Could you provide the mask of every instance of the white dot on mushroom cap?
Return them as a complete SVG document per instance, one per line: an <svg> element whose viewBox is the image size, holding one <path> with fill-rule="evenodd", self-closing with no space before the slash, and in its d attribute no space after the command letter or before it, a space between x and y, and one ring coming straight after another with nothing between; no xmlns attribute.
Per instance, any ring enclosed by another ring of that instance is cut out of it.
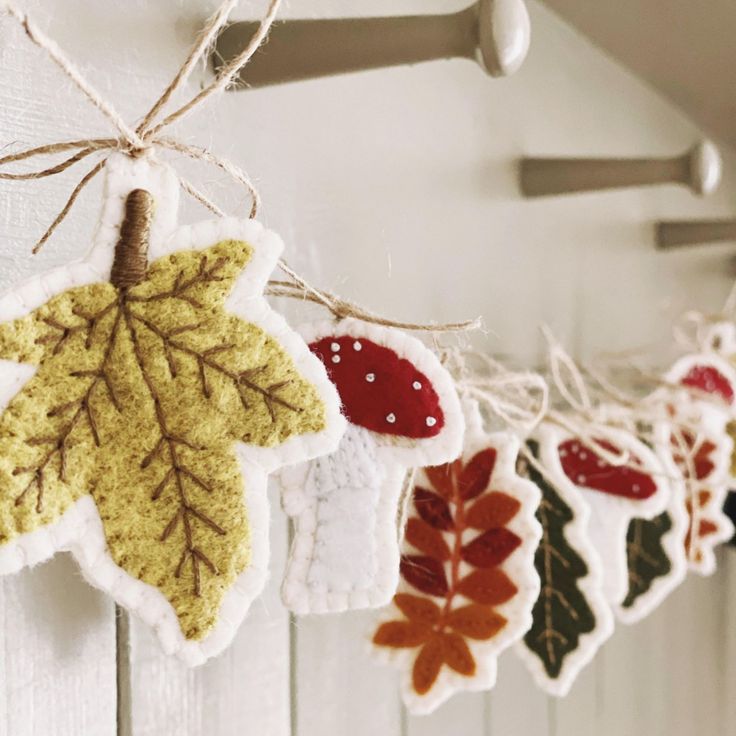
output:
<svg viewBox="0 0 736 736"><path fill-rule="evenodd" d="M580 483L584 483L586 479L584 475L578 475L577 480Z"/></svg>
<svg viewBox="0 0 736 736"><path fill-rule="evenodd" d="M353 347L355 351L359 351L362 350L362 345L359 341L355 341L353 344Z"/></svg>
<svg viewBox="0 0 736 736"><path fill-rule="evenodd" d="M412 384L413 389L415 390L419 390L423 387L422 386L421 382L417 381L414 381Z"/></svg>
<svg viewBox="0 0 736 736"><path fill-rule="evenodd" d="M339 363L340 361L341 360L339 355L333 355L332 358L332 362L335 363Z"/></svg>
<svg viewBox="0 0 736 736"><path fill-rule="evenodd" d="M341 348L340 344L336 342L332 342L330 347L333 352L338 352L340 349Z"/></svg>
<svg viewBox="0 0 736 736"><path fill-rule="evenodd" d="M437 419L431 416L426 418L426 423L428 427L432 427L436 425L437 421Z"/></svg>
<svg viewBox="0 0 736 736"><path fill-rule="evenodd" d="M388 423L393 424L396 422L396 418L395 414L391 413L386 416L386 420Z"/></svg>
<svg viewBox="0 0 736 736"><path fill-rule="evenodd" d="M583 452L580 452L579 456L581 460L583 460L587 459L587 453Z"/></svg>
<svg viewBox="0 0 736 736"><path fill-rule="evenodd" d="M373 373L370 373L366 374L365 379L367 382L371 383L375 381L375 374Z"/></svg>

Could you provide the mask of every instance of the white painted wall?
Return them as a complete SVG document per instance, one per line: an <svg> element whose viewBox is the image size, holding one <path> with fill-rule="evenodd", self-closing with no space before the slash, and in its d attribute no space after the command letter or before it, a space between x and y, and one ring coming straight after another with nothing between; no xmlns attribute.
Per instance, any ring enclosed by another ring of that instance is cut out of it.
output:
<svg viewBox="0 0 736 736"><path fill-rule="evenodd" d="M532 364L542 356L537 324L545 319L581 357L648 343L666 349L671 321L686 308L717 311L735 274L731 245L661 255L652 248L652 223L657 217L735 216L736 157L728 153L726 182L718 195L704 202L670 187L531 202L519 199L513 162L520 154L665 155L685 149L699 133L676 110L577 36L545 9L532 1L533 43L528 63L515 78L494 82L468 61L444 62L235 94L183 124L178 135L232 158L256 177L265 200L263 219L285 237L289 259L311 279L386 314L409 320L452 320L482 313L491 331L478 345ZM691 579L648 622L618 631L566 700L554 701L539 694L510 652L502 658L498 688L491 694L457 697L431 718L411 719L400 708L393 672L372 665L363 652L369 614L290 621L276 594L287 546L286 519L277 507L273 513L274 579L226 655L194 672L162 657L148 631L133 625L133 723L136 736L200 735L318 736L609 736L721 736L736 730L736 552L723 550L719 572L710 580ZM86 586L69 559L60 558L0 583L0 735L110 736L116 732L113 604ZM141 114L182 58L199 20L216 5L213 0L33 0L27 5L130 120ZM102 120L8 21L0 22L0 145L20 146L109 132ZM30 248L75 184L74 174L41 181L0 186L0 282L5 286L83 252L98 209L98 185L91 187L41 256L30 258ZM293 16L449 10L463 4L446 0L292 0L286 11ZM234 207L245 203L210 172L187 165L186 170L208 184L214 197ZM259 13L263 3L247 2L240 16ZM196 206L184 218L203 217Z"/></svg>

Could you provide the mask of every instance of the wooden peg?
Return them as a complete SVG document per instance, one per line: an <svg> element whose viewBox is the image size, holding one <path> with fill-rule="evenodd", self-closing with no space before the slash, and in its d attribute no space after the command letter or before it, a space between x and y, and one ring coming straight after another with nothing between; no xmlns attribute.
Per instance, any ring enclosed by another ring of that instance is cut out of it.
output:
<svg viewBox="0 0 736 736"><path fill-rule="evenodd" d="M656 224L656 239L657 247L664 250L683 246L705 244L730 241L736 241L736 220L730 219L719 219L715 220L665 221Z"/></svg>
<svg viewBox="0 0 736 736"><path fill-rule="evenodd" d="M349 72L449 58L464 58L477 61L491 76L509 76L519 68L527 55L530 39L530 20L524 0L479 0L474 5L453 14L439 15L313 20L288 20L274 22L267 41L243 69L233 89L270 85ZM259 24L251 22L239 22L230 25L218 37L212 59L216 71L245 47Z"/></svg>
<svg viewBox="0 0 736 736"><path fill-rule="evenodd" d="M716 146L708 141L702 141L680 156L669 158L607 159L583 158L523 158L520 163L520 185L522 193L528 197L534 197L610 189L673 183L688 186L695 194L703 195L712 193L719 185L722 173L722 159Z"/></svg>

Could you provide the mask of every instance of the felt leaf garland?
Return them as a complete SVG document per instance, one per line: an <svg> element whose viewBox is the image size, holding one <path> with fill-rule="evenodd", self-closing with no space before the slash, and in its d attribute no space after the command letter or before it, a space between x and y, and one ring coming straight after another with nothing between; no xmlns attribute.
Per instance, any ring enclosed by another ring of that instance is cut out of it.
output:
<svg viewBox="0 0 736 736"><path fill-rule="evenodd" d="M349 425L336 452L280 474L284 509L295 519L295 533L282 591L283 602L296 613L322 613L386 605L397 590L399 571L399 497L408 467L444 462L457 456L461 446L464 423L452 380L431 351L417 340L395 330L346 318L336 325L327 321L302 330L314 354L322 361L337 388ZM441 540L431 525L416 522L409 531L424 549L432 549L441 560ZM441 585L440 577L432 578L433 570L428 562L426 585Z"/></svg>
<svg viewBox="0 0 736 736"><path fill-rule="evenodd" d="M506 433L484 434L475 402L466 406L468 433L463 457L449 464L421 469L416 476L402 551L400 589L373 635L374 652L381 658L396 664L403 672L402 692L405 703L415 713L428 713L457 691L489 689L495 683L497 658L501 651L519 639L531 624L531 608L540 590L532 558L541 533L533 515L540 498L535 486L516 475L515 464L519 444L515 437Z"/></svg>
<svg viewBox="0 0 736 736"><path fill-rule="evenodd" d="M651 518L663 511L669 499L669 488L662 465L654 453L630 432L608 426L604 435L596 438L597 444L614 455L626 453L625 463L620 465L613 464L594 449L572 437L562 438L557 447L563 472L579 489L590 508L590 538L597 550L604 569L604 594L611 604L616 605L626 597L628 586L626 535L631 518Z"/></svg>
<svg viewBox="0 0 736 736"><path fill-rule="evenodd" d="M588 526L589 511L580 494L562 469L558 448L567 438L558 427L542 424L527 445L531 458L520 456L520 470L541 489L542 497L537 516L542 528L542 538L535 557L535 565L541 581L541 591L533 609L533 623L516 649L540 687L551 695L565 696L578 674L613 631L613 619L603 593L603 578L600 560L591 542Z"/></svg>
<svg viewBox="0 0 736 736"><path fill-rule="evenodd" d="M734 444L726 429L734 413L734 388L736 384L736 374L727 361L712 353L685 356L676 362L665 377L668 381L702 393L703 399L699 399L698 394L685 393L671 406L675 417L685 426L697 427L697 436L686 428L673 433L671 438L673 458L683 474L686 490L685 503L689 520L685 543L689 569L704 575L713 574L716 566L714 548L733 534L733 526L723 510L730 483L729 466Z"/></svg>
<svg viewBox="0 0 736 736"><path fill-rule="evenodd" d="M599 420L607 426L617 427L637 438L656 455L661 467L653 476L667 486L667 504L665 510L652 518L635 517L629 522L625 544L627 577L625 595L622 599L609 601L618 618L625 623L635 623L650 613L685 577L687 566L684 543L687 530L684 482L680 471L672 457L671 439L672 427L670 421L658 421L654 424L636 420L629 408L613 405L604 405L598 408ZM653 405L653 411L660 411L656 392L644 402ZM615 469L608 480L612 481L620 477L620 471ZM648 480L639 478L643 488ZM634 468L626 468L628 475Z"/></svg>
<svg viewBox="0 0 736 736"><path fill-rule="evenodd" d="M60 292L35 309L20 308L24 315L0 324L0 359L31 365L37 368L9 402L0 418L0 564L6 572L50 556L56 549L73 549L89 579L157 625L166 647L196 664L224 645L263 581L262 560L254 561L253 538L264 534L253 523L267 524L266 518L252 518L244 503L244 486L249 500L257 506L265 489L265 472L289 460L297 460L334 446L342 428L335 397L319 365L257 297L278 253L254 224L230 221L199 226L199 240L189 228L172 236L172 252L148 265L146 260L154 196L144 189L129 189L131 164L124 160L110 169L113 182L124 188L125 216L113 219L111 207L105 207L107 219L120 228L107 281L95 281L74 287L73 273L57 273L51 280ZM119 228L106 228L93 253L98 260L112 255L111 242ZM218 626L220 609L227 603L230 621L213 644L209 638ZM16 293L0 301L0 317L19 309ZM257 321L249 321L237 298L247 297L257 309ZM237 580L245 588L232 594Z"/></svg>

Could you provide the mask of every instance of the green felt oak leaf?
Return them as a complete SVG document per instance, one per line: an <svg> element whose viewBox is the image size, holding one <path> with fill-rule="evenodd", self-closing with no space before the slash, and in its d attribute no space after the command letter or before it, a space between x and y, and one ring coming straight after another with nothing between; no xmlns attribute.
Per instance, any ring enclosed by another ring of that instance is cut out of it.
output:
<svg viewBox="0 0 736 736"><path fill-rule="evenodd" d="M54 522L79 498L90 493L98 508L110 556L128 574L159 589L174 608L186 639L201 639L212 629L225 591L249 563L251 531L243 499L245 479L235 452L235 441L271 447L295 435L320 431L325 427L325 407L315 387L297 374L293 361L276 340L257 327L224 310L224 302L253 253L246 242L227 240L201 251L180 251L156 261L135 279L71 288L21 319L0 326L0 358L38 366L37 371L0 415L0 544Z"/></svg>
<svg viewBox="0 0 736 736"><path fill-rule="evenodd" d="M542 493L542 500L537 513L537 518L542 526L543 535L535 556L535 565L541 581L540 595L532 611L533 623L524 638L524 643L541 661L549 678L559 677L566 656L577 649L580 637L592 631L596 625L595 615L577 583L589 573L586 562L568 541L564 529L574 520L573 511L543 474L530 464L526 468L527 475L539 488ZM534 456L538 456L538 445L530 441L527 446Z"/></svg>
<svg viewBox="0 0 736 736"><path fill-rule="evenodd" d="M672 519L666 511L650 520L638 518L632 519L628 529L627 536L628 592L622 604L624 608L630 608L642 594L647 593L656 579L668 575L672 569L672 563L663 545L663 538L672 527Z"/></svg>

